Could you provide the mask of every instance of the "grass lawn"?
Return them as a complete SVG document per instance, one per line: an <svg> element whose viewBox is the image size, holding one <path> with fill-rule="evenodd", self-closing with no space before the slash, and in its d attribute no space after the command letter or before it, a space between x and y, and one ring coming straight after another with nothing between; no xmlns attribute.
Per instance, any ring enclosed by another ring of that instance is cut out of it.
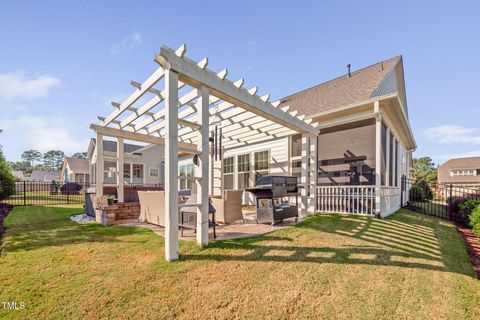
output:
<svg viewBox="0 0 480 320"><path fill-rule="evenodd" d="M0 310L0 318L137 318L181 318L190 319L221 318L266 318L421 319L480 319L480 281L476 279L461 238L449 222L403 210L389 218L381 220L355 216L323 215L312 217L294 227L283 229L262 237L216 242L201 251L193 242L181 242L181 262L164 263L164 239L145 229L121 227L104 227L96 224L78 225L69 220L70 215L80 212L79 207L16 207L6 220L7 232L4 236L0 261L0 300L24 302L27 309L16 311Z"/></svg>
<svg viewBox="0 0 480 320"><path fill-rule="evenodd" d="M26 205L56 205L68 203L73 204L83 204L85 201L85 194L74 194L68 195L59 193L57 194L50 194L50 191L27 191L26 193L18 192L8 198L5 202L14 205L23 205L25 201Z"/></svg>

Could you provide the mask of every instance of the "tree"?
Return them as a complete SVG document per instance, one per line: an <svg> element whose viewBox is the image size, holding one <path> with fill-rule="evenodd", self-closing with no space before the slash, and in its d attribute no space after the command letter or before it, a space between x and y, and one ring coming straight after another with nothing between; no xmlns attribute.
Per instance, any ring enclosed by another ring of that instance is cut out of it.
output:
<svg viewBox="0 0 480 320"><path fill-rule="evenodd" d="M0 201L5 199L9 197L11 195L15 193L15 180L10 168L3 154L3 152L0 147Z"/></svg>
<svg viewBox="0 0 480 320"><path fill-rule="evenodd" d="M437 170L435 167L435 165L430 157L422 157L420 158L413 159L414 169L414 180L419 181L423 180L430 186L436 185L437 181Z"/></svg>
<svg viewBox="0 0 480 320"><path fill-rule="evenodd" d="M50 170L55 171L60 169L63 163L64 157L64 152L59 150L51 150L44 153L43 158L43 162L45 167L46 167Z"/></svg>
<svg viewBox="0 0 480 320"><path fill-rule="evenodd" d="M31 168L35 166L35 161L41 161L42 159L42 155L39 151L35 150L26 150L28 151L24 151L21 156L22 160L29 162L31 164Z"/></svg>
<svg viewBox="0 0 480 320"><path fill-rule="evenodd" d="M87 152L79 152L72 154L72 156L70 157L82 159L87 159Z"/></svg>

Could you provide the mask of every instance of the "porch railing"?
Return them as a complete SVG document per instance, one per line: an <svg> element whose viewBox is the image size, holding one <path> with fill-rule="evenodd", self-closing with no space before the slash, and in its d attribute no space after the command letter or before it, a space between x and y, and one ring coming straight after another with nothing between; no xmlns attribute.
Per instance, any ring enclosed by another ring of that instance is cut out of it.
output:
<svg viewBox="0 0 480 320"><path fill-rule="evenodd" d="M375 214L375 186L319 186L317 189L317 209L321 212L344 213L350 214L373 215Z"/></svg>

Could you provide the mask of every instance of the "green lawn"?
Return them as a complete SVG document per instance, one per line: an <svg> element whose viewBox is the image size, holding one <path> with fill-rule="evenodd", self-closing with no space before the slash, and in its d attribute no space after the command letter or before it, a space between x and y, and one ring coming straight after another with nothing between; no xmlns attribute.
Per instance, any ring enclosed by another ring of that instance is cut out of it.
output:
<svg viewBox="0 0 480 320"><path fill-rule="evenodd" d="M8 198L5 202L14 205L22 205L25 203L28 205L53 205L66 204L67 202L71 204L83 204L85 201L85 194L76 194L68 195L59 193L57 194L50 194L50 191L27 191L26 193L18 192Z"/></svg>
<svg viewBox="0 0 480 320"><path fill-rule="evenodd" d="M0 318L55 318L59 319L166 318L200 319L211 318L261 318L426 319L480 319L480 281L476 279L461 238L450 223L404 210L384 220L353 216L323 215L312 217L298 225L258 238L215 242L203 251L190 242L181 242L181 262L164 263L164 239L144 228L104 227L96 224L79 225L69 221L69 216L82 211L77 207L16 207L6 220L7 232L4 236L0 261L0 301L25 302L26 310L7 311L0 308Z"/></svg>

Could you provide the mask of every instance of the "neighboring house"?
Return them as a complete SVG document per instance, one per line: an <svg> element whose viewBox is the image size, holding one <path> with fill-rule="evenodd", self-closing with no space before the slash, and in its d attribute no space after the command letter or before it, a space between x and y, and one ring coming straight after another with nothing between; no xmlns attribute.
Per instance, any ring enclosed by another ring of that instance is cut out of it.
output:
<svg viewBox="0 0 480 320"><path fill-rule="evenodd" d="M438 167L438 184L451 184L455 186L462 187L480 187L480 157L468 157L466 158L459 158L451 159L444 163Z"/></svg>
<svg viewBox="0 0 480 320"><path fill-rule="evenodd" d="M51 171L37 170L33 170L31 174L27 179L29 181L41 181L45 182L58 181L60 177L60 173L57 171Z"/></svg>
<svg viewBox="0 0 480 320"><path fill-rule="evenodd" d="M60 180L63 184L63 182L76 182L81 184L90 182L90 171L89 162L87 159L83 159L71 157L65 157L62 167L62 170L60 176Z"/></svg>
<svg viewBox="0 0 480 320"><path fill-rule="evenodd" d="M11 171L16 181L25 181L26 179L25 175L24 175L23 171L20 171L14 170L12 171Z"/></svg>
<svg viewBox="0 0 480 320"><path fill-rule="evenodd" d="M134 144L124 143L124 152L125 156L124 161L123 176L125 185L163 185L164 177L162 162L164 154L163 150L157 146L151 145L142 146ZM104 149L104 185L116 185L117 169L117 141L104 140L103 151ZM87 153L87 158L90 164L89 171L92 181L95 181L96 155L96 139L91 139Z"/></svg>

